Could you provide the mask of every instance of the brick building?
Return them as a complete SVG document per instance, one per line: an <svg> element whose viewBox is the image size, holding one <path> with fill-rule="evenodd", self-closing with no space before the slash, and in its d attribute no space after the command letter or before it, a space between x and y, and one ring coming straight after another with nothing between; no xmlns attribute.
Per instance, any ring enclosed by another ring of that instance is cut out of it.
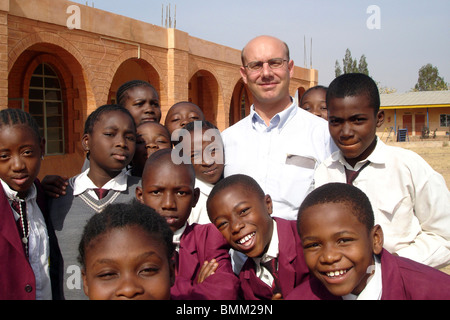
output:
<svg viewBox="0 0 450 320"><path fill-rule="evenodd" d="M125 80L140 79L150 82L160 93L163 120L169 107L178 101L189 100L201 106L207 119L223 130L246 115L253 100L240 78L240 49L234 49L193 37L187 33L173 28L165 28L64 0L0 0L0 108L22 108L35 116L41 126L47 142L46 156L42 164L40 178L47 174L74 175L79 173L84 157L80 144L85 118L100 105L114 102L116 90ZM295 67L294 77L291 82L291 94L301 96L307 88L317 84L318 70Z"/></svg>

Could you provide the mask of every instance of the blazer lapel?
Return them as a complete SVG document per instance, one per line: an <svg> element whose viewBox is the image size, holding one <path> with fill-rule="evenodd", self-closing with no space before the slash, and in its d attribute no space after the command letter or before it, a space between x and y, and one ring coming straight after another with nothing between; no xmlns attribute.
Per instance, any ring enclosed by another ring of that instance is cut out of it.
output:
<svg viewBox="0 0 450 320"><path fill-rule="evenodd" d="M299 244L295 241L293 241L295 238L295 234L293 233L289 223L285 220L276 219L279 238L279 248L283 249L279 251L278 260L278 265L280 284L283 292L289 292L295 287L296 271L294 267L294 262L297 257L297 251L295 246Z"/></svg>
<svg viewBox="0 0 450 320"><path fill-rule="evenodd" d="M5 195L2 185L0 183L0 234L18 251L22 254L24 253L23 247L21 243L13 213L11 207L7 198Z"/></svg>
<svg viewBox="0 0 450 320"><path fill-rule="evenodd" d="M190 262L195 261L198 259L192 259L192 256L197 252L196 248L195 239L192 232L194 228L190 225L187 226L181 237L179 251L179 274L186 278L188 278L194 281L196 277L197 269L198 265ZM191 263L184 263L188 261Z"/></svg>

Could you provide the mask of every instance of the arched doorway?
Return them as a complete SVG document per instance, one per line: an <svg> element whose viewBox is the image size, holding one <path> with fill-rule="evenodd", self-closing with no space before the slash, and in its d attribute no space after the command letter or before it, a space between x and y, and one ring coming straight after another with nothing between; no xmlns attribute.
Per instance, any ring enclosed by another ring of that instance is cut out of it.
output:
<svg viewBox="0 0 450 320"><path fill-rule="evenodd" d="M252 103L252 97L250 92L247 87L241 79L235 86L233 92L232 98L230 106L229 121L229 126L234 124L248 115L250 111L250 107Z"/></svg>
<svg viewBox="0 0 450 320"><path fill-rule="evenodd" d="M108 99L108 103L116 103L116 94L119 87L124 83L131 80L141 80L149 82L156 90L159 94L161 99L161 90L160 77L158 73L149 63L141 59L133 58L125 61L120 65L114 75L109 92Z"/></svg>
<svg viewBox="0 0 450 320"><path fill-rule="evenodd" d="M189 90L188 95L189 101L199 106L202 110L207 120L216 125L217 125L217 113L219 101L219 88L218 83L215 77L208 71L204 70L200 70L195 73L191 78L189 82Z"/></svg>

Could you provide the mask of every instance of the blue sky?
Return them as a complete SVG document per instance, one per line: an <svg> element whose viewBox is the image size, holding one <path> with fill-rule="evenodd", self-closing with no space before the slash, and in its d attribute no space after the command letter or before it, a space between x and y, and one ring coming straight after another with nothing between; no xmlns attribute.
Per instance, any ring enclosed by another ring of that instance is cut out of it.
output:
<svg viewBox="0 0 450 320"><path fill-rule="evenodd" d="M175 4L177 28L193 36L240 50L249 40L258 35L267 34L279 37L289 45L292 58L297 66L304 67L304 36L307 44L307 66L310 66L310 42L312 37L312 66L319 71L319 84L327 85L334 79L334 68L336 59L341 63L347 48L351 50L353 57L358 59L364 53L368 63L370 75L383 86L394 88L399 92L409 91L416 84L420 67L428 63L438 67L440 76L444 77L446 82L450 82L450 1L446 0L390 0L318 0L314 1L298 0L231 0L227 1L207 0L173 0L169 1L117 0L75 0L74 2L85 4L107 11L133 18L160 26L162 6L171 5L173 17ZM380 9L380 29L368 29L366 23L371 14L366 12L369 5L377 5Z"/></svg>

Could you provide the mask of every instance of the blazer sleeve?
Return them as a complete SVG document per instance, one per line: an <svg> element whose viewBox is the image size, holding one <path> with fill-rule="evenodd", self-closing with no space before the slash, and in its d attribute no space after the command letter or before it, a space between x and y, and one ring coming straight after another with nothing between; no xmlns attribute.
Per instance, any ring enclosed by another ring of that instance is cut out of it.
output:
<svg viewBox="0 0 450 320"><path fill-rule="evenodd" d="M239 286L239 280L232 270L231 261L228 244L218 230L211 224L201 225L193 224L194 229L189 239L182 242L183 250L186 252L189 246L191 255L189 258L184 253L180 255L180 261L179 268L186 268L185 271L192 267L192 263L196 265L193 271L188 273L181 271L179 276L176 277L175 283L171 290L172 297L175 299L182 299L201 300L205 299L212 300L235 300L238 298ZM215 258L219 265L214 274L205 279L202 283L198 284L197 280L200 269L204 262ZM190 266L186 266L188 258L189 260Z"/></svg>

